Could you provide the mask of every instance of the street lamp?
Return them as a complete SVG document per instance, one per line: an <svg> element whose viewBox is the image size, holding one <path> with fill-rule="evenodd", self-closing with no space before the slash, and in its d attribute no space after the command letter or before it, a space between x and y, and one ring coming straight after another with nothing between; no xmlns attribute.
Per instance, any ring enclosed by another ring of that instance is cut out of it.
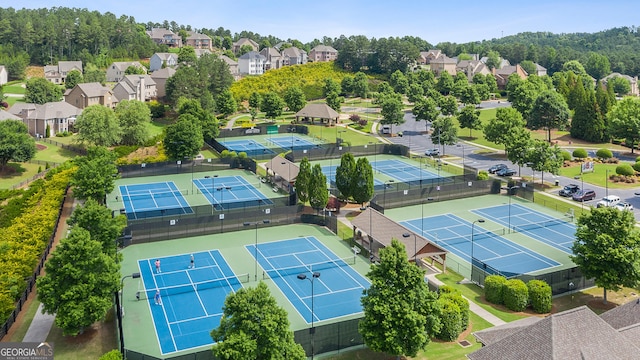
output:
<svg viewBox="0 0 640 360"><path fill-rule="evenodd" d="M424 236L424 202L425 204L424 200L421 204L421 236L425 237ZM427 202L432 201L433 199L432 197L428 197L427 199L426 197Z"/></svg>
<svg viewBox="0 0 640 360"><path fill-rule="evenodd" d="M575 178L573 179L580 179L581 181L581 190L579 191L584 191L584 179L582 174L578 176L573 177ZM584 209L584 199L582 199L581 202L581 206L582 212ZM608 192L608 184L607 186L607 194Z"/></svg>
<svg viewBox="0 0 640 360"><path fill-rule="evenodd" d="M417 258L417 237L415 233L414 234L414 255L413 259L415 264L417 265L416 256ZM406 232L401 235L405 238L411 237L410 236L411 234L407 232Z"/></svg>
<svg viewBox="0 0 640 360"><path fill-rule="evenodd" d="M254 278L256 282L257 280L258 256L258 248L257 250L258 242L258 225L262 223L262 224L266 224L270 223L270 220L266 219L265 219L261 221L263 222L253 222L255 223L248 222L244 222L243 225L246 226L255 226L255 242L254 246L255 268L255 276Z"/></svg>
<svg viewBox="0 0 640 360"><path fill-rule="evenodd" d="M386 194L387 186L394 182L395 180L393 179L389 179L391 180L387 180L384 184L384 193L383 198L384 206L386 209Z"/></svg>
<svg viewBox="0 0 640 360"><path fill-rule="evenodd" d="M121 282L120 303L118 307L117 306L118 318L119 322L118 323L119 328L120 346L120 350L123 355L124 353L124 338L122 324L122 319L124 315L123 302L123 294L124 290L123 285L125 278L140 278L140 272L130 274L122 277ZM117 292L116 295L117 297Z"/></svg>
<svg viewBox="0 0 640 360"><path fill-rule="evenodd" d="M369 145L374 144L374 172L378 171L377 170L377 164L376 166L377 160L377 142L368 142Z"/></svg>
<svg viewBox="0 0 640 360"><path fill-rule="evenodd" d="M460 147L462 150L462 164L463 178L463 182L466 181L465 161L465 149L463 144L457 144L457 147Z"/></svg>
<svg viewBox="0 0 640 360"><path fill-rule="evenodd" d="M231 190L231 187L225 186L227 187L220 187L215 190L220 191L221 195L221 199L220 204L221 208L221 212L219 216L220 223L221 233L223 232L224 208L224 203L223 199L224 195L224 190Z"/></svg>
<svg viewBox="0 0 640 360"><path fill-rule="evenodd" d="M313 272L311 278L307 277L307 275L303 273L297 275L298 280L309 280L311 283L311 290L312 288L311 297L311 327L310 331L311 337L311 358L314 359L314 336L315 332L314 323L314 280L320 277L320 272Z"/></svg>
<svg viewBox="0 0 640 360"><path fill-rule="evenodd" d="M215 205L215 197L213 196L213 192L211 192L208 191L212 199L211 198L212 210L211 215L214 215ZM206 176L205 177L205 178L210 177L212 181L212 191L215 189L215 178L217 178L218 177L217 173L216 175Z"/></svg>
<svg viewBox="0 0 640 360"><path fill-rule="evenodd" d="M512 192L514 189L518 189L521 187L519 186L515 185L510 187L506 187L504 188L508 191L507 195L509 200L508 207L508 231L510 234L511 230L511 200Z"/></svg>
<svg viewBox="0 0 640 360"><path fill-rule="evenodd" d="M471 280L473 283L473 270L474 264L473 266L474 250L474 227L476 223L483 223L486 221L483 219L478 219L472 222L471 239Z"/></svg>

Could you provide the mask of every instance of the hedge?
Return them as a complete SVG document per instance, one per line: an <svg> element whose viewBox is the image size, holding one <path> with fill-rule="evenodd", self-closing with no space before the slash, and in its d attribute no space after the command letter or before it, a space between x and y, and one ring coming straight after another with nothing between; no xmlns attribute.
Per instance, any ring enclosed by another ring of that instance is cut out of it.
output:
<svg viewBox="0 0 640 360"><path fill-rule="evenodd" d="M613 154L611 150L604 148L600 148L602 149L597 150L596 155L598 158L603 159L609 159L613 157Z"/></svg>
<svg viewBox="0 0 640 360"><path fill-rule="evenodd" d="M495 304L503 304L503 287L506 282L507 281L505 277L498 275L490 275L485 278L484 289L485 295L485 299L489 302Z"/></svg>
<svg viewBox="0 0 640 360"><path fill-rule="evenodd" d="M588 154L586 150L581 148L577 148L579 149L575 149L572 154L574 156L572 157L583 159L588 157Z"/></svg>
<svg viewBox="0 0 640 360"><path fill-rule="evenodd" d="M509 279L505 284L503 290L503 298L504 304L509 310L516 311L523 311L527 307L529 298L527 285L523 281L519 279Z"/></svg>
<svg viewBox="0 0 640 360"><path fill-rule="evenodd" d="M635 171L640 172L640 161L635 163L632 166L632 167Z"/></svg>
<svg viewBox="0 0 640 360"><path fill-rule="evenodd" d="M535 312L540 313L547 313L551 311L552 305L552 290L550 286L545 282L541 280L530 280L527 284L529 295L529 302Z"/></svg>
<svg viewBox="0 0 640 360"><path fill-rule="evenodd" d="M461 320L461 311L456 303L447 297L443 297L438 300L441 308L441 321L442 327L436 337L439 339L446 341L454 341L462 331Z"/></svg>
<svg viewBox="0 0 640 360"><path fill-rule="evenodd" d="M466 299L462 297L462 294L458 291L442 294L441 293L441 298L447 299L455 303L459 307L460 311L460 326L463 331L467 329L469 324L469 314L470 308L469 303Z"/></svg>
<svg viewBox="0 0 640 360"><path fill-rule="evenodd" d="M622 164L621 164L616 167L616 172L618 175L631 176L635 174L635 171L630 164L626 163Z"/></svg>
<svg viewBox="0 0 640 360"><path fill-rule="evenodd" d="M572 157L571 153L565 150L564 149L561 153L562 158L566 161L570 161L572 158Z"/></svg>

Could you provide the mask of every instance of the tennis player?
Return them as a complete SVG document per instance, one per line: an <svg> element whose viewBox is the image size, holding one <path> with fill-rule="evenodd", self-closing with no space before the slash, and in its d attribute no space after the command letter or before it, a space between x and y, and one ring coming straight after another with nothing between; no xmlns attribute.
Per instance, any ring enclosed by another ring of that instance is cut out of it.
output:
<svg viewBox="0 0 640 360"><path fill-rule="evenodd" d="M154 300L156 305L162 305L162 303L160 295L160 291L158 289L155 294Z"/></svg>
<svg viewBox="0 0 640 360"><path fill-rule="evenodd" d="M156 273L160 273L161 271L160 265L160 261L158 258L155 262Z"/></svg>
<svg viewBox="0 0 640 360"><path fill-rule="evenodd" d="M192 253L190 256L190 263L189 268L192 269L190 268L195 268L194 257L194 256Z"/></svg>

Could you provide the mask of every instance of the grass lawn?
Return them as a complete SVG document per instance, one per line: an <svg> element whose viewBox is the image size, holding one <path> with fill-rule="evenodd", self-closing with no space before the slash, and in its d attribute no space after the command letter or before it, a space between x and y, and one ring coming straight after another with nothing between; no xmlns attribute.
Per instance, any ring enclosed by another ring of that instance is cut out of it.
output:
<svg viewBox="0 0 640 360"><path fill-rule="evenodd" d="M26 91L26 90L23 86L22 87L23 83L12 83L11 85L7 84L6 83L3 87L3 92L6 94L20 94L24 95Z"/></svg>
<svg viewBox="0 0 640 360"><path fill-rule="evenodd" d="M3 340L11 342L21 342L24 338L31 323L33 318L37 312L40 302L36 300L34 295L34 299L29 302L27 307L23 307L22 313L18 316L23 316L24 321L20 322L16 322L11 329L13 332L11 336L4 339Z"/></svg>
<svg viewBox="0 0 640 360"><path fill-rule="evenodd" d="M45 142L37 141L38 150L35 155L34 159L48 162L61 163L76 157L80 155L74 152ZM59 139L68 139L69 137L64 138ZM59 138L55 138L56 141Z"/></svg>
<svg viewBox="0 0 640 360"><path fill-rule="evenodd" d="M6 166L4 171L0 172L0 189L8 189L36 175L40 167L44 170L44 166L39 165L30 163L10 163L6 165Z"/></svg>
<svg viewBox="0 0 640 360"><path fill-rule="evenodd" d="M62 335L62 330L54 325L51 330L46 341L54 343L54 350L56 359L74 360L97 359L105 353L117 348L117 334L115 317L113 308L111 309L104 320L96 323L84 331L84 333L74 337Z"/></svg>
<svg viewBox="0 0 640 360"><path fill-rule="evenodd" d="M12 97L5 97L5 101L9 104L10 107L14 105L15 103L20 102L24 102L24 97L16 97L10 96Z"/></svg>
<svg viewBox="0 0 640 360"><path fill-rule="evenodd" d="M576 184L581 184L582 180L587 183L599 186L620 189L620 188L625 189L634 188L638 187L638 183L629 183L615 182L609 179L609 176L616 174L615 168L620 164L608 164L598 163L594 164L594 171L585 173L581 175L581 168L580 163L575 163L573 166L560 168L560 175L562 176L569 177L574 179ZM576 176L579 179L575 179Z"/></svg>

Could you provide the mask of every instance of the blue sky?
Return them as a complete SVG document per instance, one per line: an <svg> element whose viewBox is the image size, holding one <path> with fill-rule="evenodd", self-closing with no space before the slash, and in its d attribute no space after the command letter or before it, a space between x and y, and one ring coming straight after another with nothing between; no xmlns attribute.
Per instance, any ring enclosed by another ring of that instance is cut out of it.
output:
<svg viewBox="0 0 640 360"><path fill-rule="evenodd" d="M214 28L223 27L234 33L246 30L265 35L273 35L282 39L293 38L306 43L316 38L361 35L378 38L393 36L418 36L434 45L446 41L460 43L485 40L525 32L547 31L552 33L595 32L616 27L639 25L640 0L584 0L580 1L552 0L492 2L474 1L417 0L409 1L370 0L272 1L255 0L251 1L187 0L119 0L97 1L75 0L62 1L26 0L4 0L1 7L27 8L73 7L112 13L117 16L124 15L133 16L137 22L161 22L167 20L198 28Z"/></svg>

